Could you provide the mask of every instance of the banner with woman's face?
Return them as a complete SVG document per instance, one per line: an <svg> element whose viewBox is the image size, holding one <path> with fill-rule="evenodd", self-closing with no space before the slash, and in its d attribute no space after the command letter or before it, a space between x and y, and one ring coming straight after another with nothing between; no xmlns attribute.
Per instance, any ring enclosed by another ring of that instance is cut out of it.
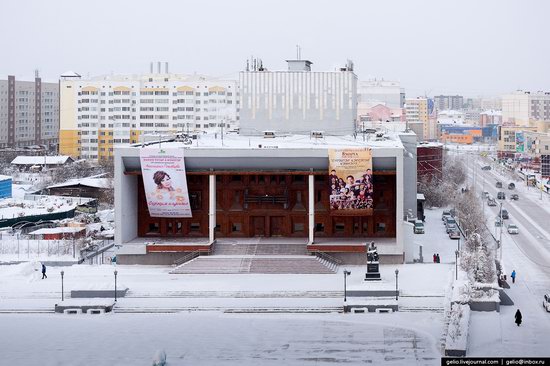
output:
<svg viewBox="0 0 550 366"><path fill-rule="evenodd" d="M331 215L372 215L373 211L373 187L372 164L372 151L368 148L361 148L359 149L329 149L329 179L330 209Z"/></svg>
<svg viewBox="0 0 550 366"><path fill-rule="evenodd" d="M175 218L192 217L187 185L183 149L174 149L142 148L140 151L140 156L142 175L149 213L151 217L170 217Z"/></svg>

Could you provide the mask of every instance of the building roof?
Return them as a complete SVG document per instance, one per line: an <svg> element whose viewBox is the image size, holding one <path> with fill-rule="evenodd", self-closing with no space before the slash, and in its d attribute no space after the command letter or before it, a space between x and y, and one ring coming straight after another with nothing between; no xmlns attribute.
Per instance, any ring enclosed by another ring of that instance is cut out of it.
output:
<svg viewBox="0 0 550 366"><path fill-rule="evenodd" d="M4 175L0 175L0 181L8 180L12 180L12 177L10 176Z"/></svg>
<svg viewBox="0 0 550 366"><path fill-rule="evenodd" d="M57 188L75 186L82 186L94 188L98 188L107 189L112 187L111 179L107 178L97 178L87 177L89 178L73 179L69 180L63 183L52 185L46 188Z"/></svg>
<svg viewBox="0 0 550 366"><path fill-rule="evenodd" d="M61 156L18 156L10 163L13 165L61 165L74 161L70 156L59 155Z"/></svg>
<svg viewBox="0 0 550 366"><path fill-rule="evenodd" d="M334 136L326 135L321 138L316 138L309 135L298 135L280 134L279 136L275 130L275 137L265 138L262 136L248 136L233 134L224 134L223 144L219 134L206 134L198 135L198 138L194 140L188 140L188 144L178 141L162 141L162 147L184 147L188 149L248 149L252 150L257 149L320 149L365 147L378 148L402 148L402 144L398 134L387 130L376 131L383 134L382 137L377 137L375 133L365 133L365 140L363 140L363 134L357 133L356 137L352 136ZM157 145L158 141L153 140L145 145ZM142 143L130 145L135 148L142 148Z"/></svg>
<svg viewBox="0 0 550 366"><path fill-rule="evenodd" d="M57 227L55 228L42 228L35 231L29 233L30 235L34 235L55 234L62 234L66 233L70 234L73 233L78 233L86 229L84 228L86 227Z"/></svg>
<svg viewBox="0 0 550 366"><path fill-rule="evenodd" d="M59 76L63 77L80 77L82 76L77 73L73 71L67 71L65 72Z"/></svg>

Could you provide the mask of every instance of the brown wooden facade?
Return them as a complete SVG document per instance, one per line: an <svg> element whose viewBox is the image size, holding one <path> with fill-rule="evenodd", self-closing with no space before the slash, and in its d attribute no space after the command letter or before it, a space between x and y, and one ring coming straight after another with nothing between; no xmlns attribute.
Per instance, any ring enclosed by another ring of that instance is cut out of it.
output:
<svg viewBox="0 0 550 366"><path fill-rule="evenodd" d="M242 174L216 175L216 237L307 237L309 229L308 224L308 176L304 174L271 174L267 173L251 174L247 172ZM314 196L315 204L315 227L314 236L319 237L396 237L396 177L394 172L374 173L374 211L372 216L351 217L330 215L329 206L328 177L324 175L316 175ZM142 179L138 179L138 236L143 237L149 236L162 237L208 237L209 230L208 225L209 190L208 175L188 173L187 180L193 218L171 219L149 217Z"/></svg>

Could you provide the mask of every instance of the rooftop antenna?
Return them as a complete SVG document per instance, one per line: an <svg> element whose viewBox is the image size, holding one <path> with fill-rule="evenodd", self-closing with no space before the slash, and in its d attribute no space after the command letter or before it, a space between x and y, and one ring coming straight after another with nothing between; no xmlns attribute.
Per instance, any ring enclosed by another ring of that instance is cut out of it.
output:
<svg viewBox="0 0 550 366"><path fill-rule="evenodd" d="M298 45L296 45L297 56L297 60L300 60L301 58L301 47Z"/></svg>

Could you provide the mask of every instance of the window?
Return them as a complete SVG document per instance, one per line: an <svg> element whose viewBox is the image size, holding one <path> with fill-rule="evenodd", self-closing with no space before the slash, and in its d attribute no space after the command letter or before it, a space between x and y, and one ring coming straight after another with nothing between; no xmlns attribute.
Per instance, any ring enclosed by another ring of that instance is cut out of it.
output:
<svg viewBox="0 0 550 366"><path fill-rule="evenodd" d="M190 227L190 231L196 231L194 232L199 231L200 231L200 223L191 223Z"/></svg>
<svg viewBox="0 0 550 366"><path fill-rule="evenodd" d="M304 223L294 223L293 228L293 232L303 232L304 230Z"/></svg>
<svg viewBox="0 0 550 366"><path fill-rule="evenodd" d="M149 228L148 233L159 233L159 224L157 223L149 223Z"/></svg>
<svg viewBox="0 0 550 366"><path fill-rule="evenodd" d="M384 223L377 223L376 230L378 232L385 232L386 230L386 224Z"/></svg>
<svg viewBox="0 0 550 366"><path fill-rule="evenodd" d="M340 233L344 232L345 226L345 224L343 223L335 223L335 231L336 233Z"/></svg>
<svg viewBox="0 0 550 366"><path fill-rule="evenodd" d="M323 232L325 231L325 227L323 223L316 223L315 228L315 232Z"/></svg>
<svg viewBox="0 0 550 366"><path fill-rule="evenodd" d="M233 223L232 226L232 232L241 232L242 230L242 224L240 223Z"/></svg>
<svg viewBox="0 0 550 366"><path fill-rule="evenodd" d="M192 210L198 210L202 209L201 191L200 193L200 191L196 192L190 192L189 196L190 200L190 205Z"/></svg>
<svg viewBox="0 0 550 366"><path fill-rule="evenodd" d="M292 177L293 182L296 183L303 183L304 181L304 176L302 175L296 175Z"/></svg>

